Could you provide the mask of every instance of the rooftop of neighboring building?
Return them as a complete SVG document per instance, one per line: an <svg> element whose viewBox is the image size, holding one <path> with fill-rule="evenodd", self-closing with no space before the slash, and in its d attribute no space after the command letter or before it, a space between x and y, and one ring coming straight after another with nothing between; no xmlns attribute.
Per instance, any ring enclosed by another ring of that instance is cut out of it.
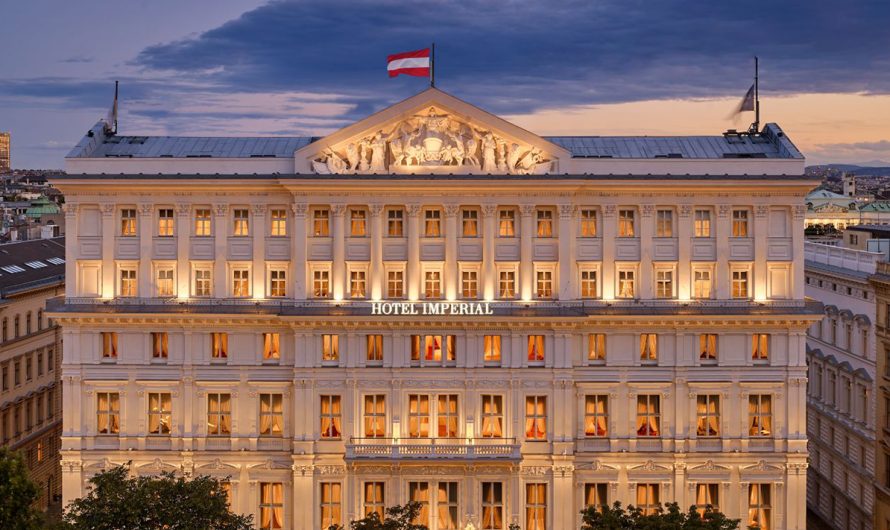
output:
<svg viewBox="0 0 890 530"><path fill-rule="evenodd" d="M0 298L5 299L12 295L18 294L36 288L64 282L65 266L65 246L64 237L48 239L41 239L9 243L0 245Z"/></svg>

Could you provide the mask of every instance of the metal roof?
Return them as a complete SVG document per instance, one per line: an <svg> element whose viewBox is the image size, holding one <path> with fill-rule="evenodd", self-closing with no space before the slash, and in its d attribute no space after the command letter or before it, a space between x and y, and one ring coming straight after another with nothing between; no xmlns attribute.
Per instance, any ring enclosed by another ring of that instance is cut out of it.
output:
<svg viewBox="0 0 890 530"><path fill-rule="evenodd" d="M63 281L65 272L65 248L64 237L59 238L41 239L9 243L0 245L0 297L6 298L10 295L42 286L51 283Z"/></svg>
<svg viewBox="0 0 890 530"><path fill-rule="evenodd" d="M312 137L195 137L149 136L112 136L106 138L91 150L76 148L67 156L71 158L92 158L115 157L150 158L170 158L207 157L217 158L292 157L296 150L310 143Z"/></svg>

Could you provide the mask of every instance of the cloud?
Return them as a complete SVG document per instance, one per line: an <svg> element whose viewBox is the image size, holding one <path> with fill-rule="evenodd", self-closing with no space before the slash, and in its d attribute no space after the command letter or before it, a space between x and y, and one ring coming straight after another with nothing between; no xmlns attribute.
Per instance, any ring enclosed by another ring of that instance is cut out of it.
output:
<svg viewBox="0 0 890 530"><path fill-rule="evenodd" d="M91 56L79 55L76 56L72 56L67 58L58 62L64 63L73 64L80 64L91 63L96 59Z"/></svg>

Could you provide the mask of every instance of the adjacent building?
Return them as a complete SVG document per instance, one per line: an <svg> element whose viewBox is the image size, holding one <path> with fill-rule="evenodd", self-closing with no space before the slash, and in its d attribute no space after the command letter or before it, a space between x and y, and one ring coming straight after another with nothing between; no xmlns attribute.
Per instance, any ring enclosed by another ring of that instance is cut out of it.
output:
<svg viewBox="0 0 890 530"><path fill-rule="evenodd" d="M0 132L0 175L11 172L10 151L10 146L11 136L9 132Z"/></svg>
<svg viewBox="0 0 890 530"><path fill-rule="evenodd" d="M713 506L760 529L804 529L807 488L806 331L824 316L820 303L804 300L804 197L817 182L803 175L804 158L775 123L758 133L694 137L541 137L438 90L430 89L323 138L192 138L107 136L100 122L67 157L67 174L50 179L66 196L66 291L48 307L64 330L62 469L65 502L83 495L90 475L128 461L135 475L170 470L228 478L232 509L255 515L258 528L322 529L410 499L424 504L420 520L434 530L463 528L504 529L513 522L528 530L576 529L583 506L620 501L651 510L660 501Z"/></svg>

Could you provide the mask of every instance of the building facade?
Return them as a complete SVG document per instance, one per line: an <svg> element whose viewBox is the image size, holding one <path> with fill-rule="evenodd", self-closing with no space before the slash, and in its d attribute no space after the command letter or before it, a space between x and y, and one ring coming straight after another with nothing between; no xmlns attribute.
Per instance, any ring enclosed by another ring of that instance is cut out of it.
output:
<svg viewBox="0 0 890 530"><path fill-rule="evenodd" d="M11 173L10 152L10 144L11 136L9 132L0 132L0 174Z"/></svg>
<svg viewBox="0 0 890 530"><path fill-rule="evenodd" d="M777 126L769 124L761 135L672 138L539 137L434 88L323 138L215 139L104 136L101 122L67 157L67 175L52 180L66 195L67 293L49 305L64 330L64 365L63 495L66 501L81 496L92 473L129 461L137 475L169 470L228 477L232 510L255 514L258 528L320 529L415 499L423 504L422 522L434 530L465 528L505 529L511 522L530 530L577 528L582 507L619 500L649 509L659 502L711 505L760 528L805 529L806 469L806 329L823 315L818 303L804 301L804 197L816 182L803 176L803 158Z"/></svg>
<svg viewBox="0 0 890 530"><path fill-rule="evenodd" d="M60 440L62 427L61 359L61 332L58 326L49 320L44 309L46 300L64 294L65 243L63 238L0 245L0 371L0 442L12 449L22 452L32 479L40 488L39 505L41 509L56 512L60 509L61 493Z"/></svg>
<svg viewBox="0 0 890 530"><path fill-rule="evenodd" d="M876 381L877 387L874 400L876 420L875 483L874 491L875 495L874 508L875 528L890 529L890 433L890 386L888 382L890 378L890 263L883 261L877 264L876 273L871 279L876 295L876 306L877 316L875 324L876 334Z"/></svg>

